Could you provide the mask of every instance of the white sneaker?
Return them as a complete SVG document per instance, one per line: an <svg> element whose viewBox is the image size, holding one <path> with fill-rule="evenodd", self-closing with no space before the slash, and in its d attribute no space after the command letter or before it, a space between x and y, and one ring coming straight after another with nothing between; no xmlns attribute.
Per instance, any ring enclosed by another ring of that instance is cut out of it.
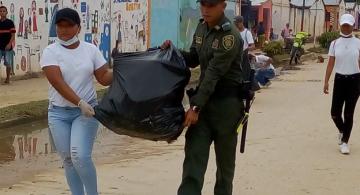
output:
<svg viewBox="0 0 360 195"><path fill-rule="evenodd" d="M339 133L338 136L338 145L340 145L344 142L342 140L343 136L343 133Z"/></svg>
<svg viewBox="0 0 360 195"><path fill-rule="evenodd" d="M340 152L343 154L349 154L350 152L350 150L348 144L344 143L343 142L340 146Z"/></svg>

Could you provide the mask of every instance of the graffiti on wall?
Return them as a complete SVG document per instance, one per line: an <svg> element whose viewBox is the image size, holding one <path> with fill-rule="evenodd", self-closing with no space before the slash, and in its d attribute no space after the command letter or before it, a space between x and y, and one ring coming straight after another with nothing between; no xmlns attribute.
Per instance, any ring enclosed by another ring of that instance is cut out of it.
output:
<svg viewBox="0 0 360 195"><path fill-rule="evenodd" d="M148 29L148 0L136 0L132 2L127 2L123 1L115 0L113 5L112 20L113 23L112 34L114 38L114 41L112 41L113 47L117 47L119 52L143 51L147 49L149 44Z"/></svg>
<svg viewBox="0 0 360 195"><path fill-rule="evenodd" d="M55 17L58 10L65 7L69 7L77 10L80 16L82 28L79 37L82 40L96 45L101 51L105 58L109 61L110 51L118 40L120 52L143 51L147 49L149 44L148 21L148 0L135 0L131 2L126 2L122 0L39 0L29 0L25 1L13 0L7 0L5 1L0 1L1 4L7 7L9 11L8 18L14 21L16 28L16 40L14 44L14 53L13 74L22 75L33 72L40 72L39 62L41 51L48 45L55 42L57 36L56 32ZM6 73L1 69L0 76Z"/></svg>
<svg viewBox="0 0 360 195"><path fill-rule="evenodd" d="M40 57L41 46L42 40L42 30L38 27L43 24L42 20L44 15L44 7L39 6L38 1L32 0L19 3L18 1L11 0L3 2L3 5L7 7L9 11L8 18L14 22L17 31L16 34L16 40L13 44L14 50L14 60L12 60L12 74L18 73L23 74L32 72L35 67L32 66L33 62L37 61ZM45 5L45 1L44 4L39 3L41 5Z"/></svg>

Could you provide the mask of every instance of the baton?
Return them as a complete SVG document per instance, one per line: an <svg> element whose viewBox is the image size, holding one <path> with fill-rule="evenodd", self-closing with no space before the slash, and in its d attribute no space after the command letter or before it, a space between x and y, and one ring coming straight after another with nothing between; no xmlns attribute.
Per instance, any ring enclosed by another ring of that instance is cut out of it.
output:
<svg viewBox="0 0 360 195"><path fill-rule="evenodd" d="M244 116L239 123L237 130L237 133L241 133L239 132L242 131L240 147L240 153L244 153L245 151L246 138L248 123L249 116L249 112L253 102L254 102L254 96L251 98L247 98L246 101L245 108L245 112Z"/></svg>

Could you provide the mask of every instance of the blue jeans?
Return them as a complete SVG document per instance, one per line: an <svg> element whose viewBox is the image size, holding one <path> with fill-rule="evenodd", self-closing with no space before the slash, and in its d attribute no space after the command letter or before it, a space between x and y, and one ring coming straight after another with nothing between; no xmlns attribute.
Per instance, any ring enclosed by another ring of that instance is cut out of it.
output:
<svg viewBox="0 0 360 195"><path fill-rule="evenodd" d="M72 195L85 195L85 190L87 195L98 195L96 170L92 160L92 149L99 125L98 121L94 117L89 118L82 115L79 108L59 107L50 105L48 114L49 128L55 144L56 149L62 160L64 165L66 178Z"/></svg>
<svg viewBox="0 0 360 195"><path fill-rule="evenodd" d="M4 65L9 68L12 66L13 62L14 51L10 50L0 50L0 64L3 58L4 62Z"/></svg>
<svg viewBox="0 0 360 195"><path fill-rule="evenodd" d="M260 69L256 71L255 76L255 80L263 86L270 81L270 79L274 78L275 76L275 70L271 69Z"/></svg>

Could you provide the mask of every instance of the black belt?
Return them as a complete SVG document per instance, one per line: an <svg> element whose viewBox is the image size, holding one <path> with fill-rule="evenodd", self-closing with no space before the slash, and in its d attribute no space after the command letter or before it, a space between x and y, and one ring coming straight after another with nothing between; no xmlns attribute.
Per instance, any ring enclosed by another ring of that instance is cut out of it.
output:
<svg viewBox="0 0 360 195"><path fill-rule="evenodd" d="M359 79L360 77L360 73L353 74L349 75L345 75L337 73L336 72L335 78L344 79Z"/></svg>

